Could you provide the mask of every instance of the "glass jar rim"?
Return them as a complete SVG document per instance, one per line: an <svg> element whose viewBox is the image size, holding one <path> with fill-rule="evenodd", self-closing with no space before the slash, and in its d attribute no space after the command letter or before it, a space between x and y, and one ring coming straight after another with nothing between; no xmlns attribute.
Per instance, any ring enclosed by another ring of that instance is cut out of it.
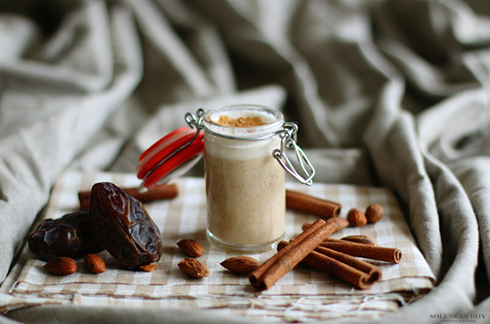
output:
<svg viewBox="0 0 490 324"><path fill-rule="evenodd" d="M244 138L249 139L259 139L269 137L282 128L284 121L284 116L279 110L271 108L267 106L255 104L233 104L214 108L206 111L203 117L203 122L204 130L216 136L228 137L236 139ZM261 116L263 120L265 119L266 123L258 126L244 127L236 127L219 124L215 120L223 115L234 117Z"/></svg>

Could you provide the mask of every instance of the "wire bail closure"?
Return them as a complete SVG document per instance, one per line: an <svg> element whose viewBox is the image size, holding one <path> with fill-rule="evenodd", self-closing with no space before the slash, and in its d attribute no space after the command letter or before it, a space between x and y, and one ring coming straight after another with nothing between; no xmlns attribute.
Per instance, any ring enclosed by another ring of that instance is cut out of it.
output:
<svg viewBox="0 0 490 324"><path fill-rule="evenodd" d="M315 170L311 163L302 149L296 144L298 126L294 123L290 122L284 122L283 127L285 128L277 133L281 138L281 148L274 150L272 154L283 168L288 173L301 183L309 186L313 184L312 180L315 174ZM293 148L298 162L303 172L306 177L301 176L296 170L286 154L286 149Z"/></svg>
<svg viewBox="0 0 490 324"><path fill-rule="evenodd" d="M203 121L205 113L205 110L201 108L198 108L195 115L191 113L187 112L185 115L185 120L191 129L197 128L197 130L201 130L204 128Z"/></svg>

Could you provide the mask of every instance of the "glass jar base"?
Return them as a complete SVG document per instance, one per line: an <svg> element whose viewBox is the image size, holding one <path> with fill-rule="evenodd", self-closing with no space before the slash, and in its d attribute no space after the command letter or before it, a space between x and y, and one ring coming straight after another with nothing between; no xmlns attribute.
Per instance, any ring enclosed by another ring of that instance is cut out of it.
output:
<svg viewBox="0 0 490 324"><path fill-rule="evenodd" d="M278 242L284 238L284 233L277 238L271 241L263 243L255 244L240 244L232 243L221 240L215 236L208 230L206 231L208 239L214 246L225 251L233 252L252 253L258 253L268 251L274 248L278 243Z"/></svg>

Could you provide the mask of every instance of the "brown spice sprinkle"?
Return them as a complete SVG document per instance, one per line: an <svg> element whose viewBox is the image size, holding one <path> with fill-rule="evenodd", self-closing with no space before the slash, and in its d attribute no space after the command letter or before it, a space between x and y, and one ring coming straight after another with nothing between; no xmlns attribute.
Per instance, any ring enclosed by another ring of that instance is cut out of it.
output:
<svg viewBox="0 0 490 324"><path fill-rule="evenodd" d="M260 117L256 116L242 117L234 118L224 115L220 115L219 119L215 122L218 124L223 126L234 127L244 127L242 128L250 127L254 127L261 126L267 124L267 123L263 121Z"/></svg>

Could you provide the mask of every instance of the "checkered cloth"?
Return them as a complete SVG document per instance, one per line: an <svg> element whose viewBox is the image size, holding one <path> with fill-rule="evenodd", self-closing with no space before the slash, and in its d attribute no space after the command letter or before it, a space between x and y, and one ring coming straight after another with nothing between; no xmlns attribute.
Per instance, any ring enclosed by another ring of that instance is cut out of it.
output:
<svg viewBox="0 0 490 324"><path fill-rule="evenodd" d="M287 183L288 188L341 203L343 207L340 217L344 217L350 208L357 207L364 209L369 203L378 203L384 207L385 215L381 221L358 228L345 228L331 236L339 238L346 235L365 234L374 239L377 245L402 249L403 257L400 264L373 261L383 271L383 280L375 284L369 290L361 290L330 275L303 265L298 266L283 277L270 289L259 292L252 287L246 276L233 274L222 267L219 262L237 254L222 251L210 245L206 238L206 210L204 180L200 178L181 178L175 181L180 192L177 198L146 203L147 210L162 232L163 252L161 262L153 273L126 270L107 252L99 253L107 265L107 271L101 274L93 274L84 267L83 260L79 260L79 270L74 274L62 277L48 273L43 267L46 263L37 259L26 247L0 290L0 311L5 312L22 307L51 304L158 306L162 307L213 308L229 314L278 318L288 321L299 321L309 319L327 319L343 316L373 316L395 311L402 305L426 294L433 287L434 276L416 245L394 195L388 189L345 185L314 184L311 188L295 183ZM45 218L56 218L78 209L79 205L77 193L81 190L88 190L95 182L110 181L121 187L136 187L140 182L131 174L98 173L94 174L67 172L62 176L53 189L45 214ZM175 243L184 238L190 238L202 242L207 252L200 258L211 270L210 276L202 279L195 279L185 274L178 268L177 263L186 256ZM295 238L301 231L301 225L306 222L314 222L315 217L301 212L287 211L286 220L286 239ZM249 255L263 262L273 255L275 251Z"/></svg>

